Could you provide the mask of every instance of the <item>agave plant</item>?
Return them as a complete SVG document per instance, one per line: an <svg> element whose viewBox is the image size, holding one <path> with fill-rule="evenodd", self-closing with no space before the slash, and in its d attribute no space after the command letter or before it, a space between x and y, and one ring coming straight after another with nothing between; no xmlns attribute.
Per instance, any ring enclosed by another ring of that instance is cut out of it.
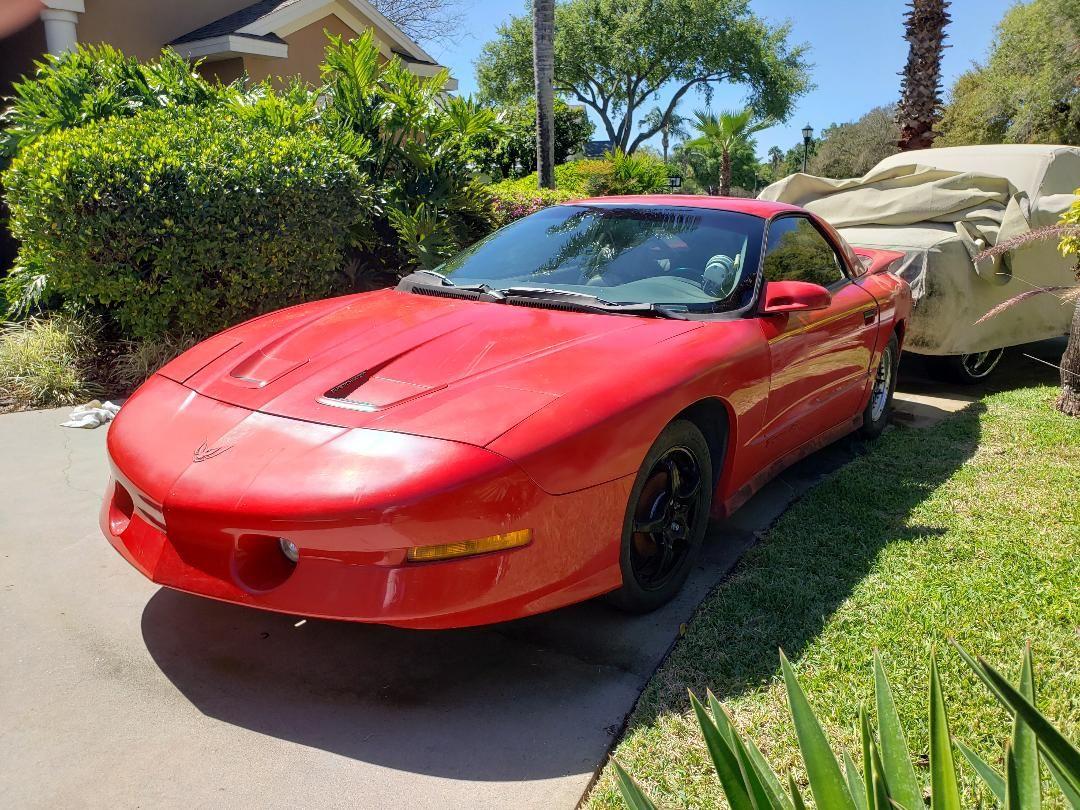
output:
<svg viewBox="0 0 1080 810"><path fill-rule="evenodd" d="M1035 688L1030 648L1025 649L1019 685L1012 685L982 658L975 659L957 645L959 654L1013 717L1012 736L1005 749L1005 773L1001 774L951 734L935 660L930 658L929 731L930 805L937 810L958 810L962 807L953 751L956 747L1000 803L1009 810L1032 810L1041 807L1041 766L1044 762L1070 807L1080 808L1080 752L1035 708ZM876 732L865 707L860 711L861 769L847 752L840 760L835 754L790 664L781 650L781 664L791 712L811 794L816 807L831 810L911 810L924 807L926 791L915 772L905 734L894 703L891 686L878 655L874 659ZM786 787L751 740L741 736L717 698L709 691L706 708L691 692L691 703L723 791L732 810L802 810L807 804L793 776L788 775ZM624 804L633 810L650 810L657 806L617 761L613 762Z"/></svg>

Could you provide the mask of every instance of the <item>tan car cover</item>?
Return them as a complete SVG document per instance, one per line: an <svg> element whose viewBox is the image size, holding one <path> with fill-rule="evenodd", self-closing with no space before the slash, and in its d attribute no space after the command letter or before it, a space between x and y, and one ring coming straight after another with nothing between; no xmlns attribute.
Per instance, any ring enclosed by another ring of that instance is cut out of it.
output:
<svg viewBox="0 0 1080 810"><path fill-rule="evenodd" d="M1061 257L1054 241L1037 242L1006 254L1001 261L973 263L973 256L986 247L1034 228L1054 224L1074 200L1080 185L1080 148L1043 145L995 145L920 150L890 156L861 178L836 180L796 173L765 188L759 197L800 205L828 220L852 245L903 251L906 255L900 273L911 285L916 304L905 347L917 353L940 355L971 353L1063 335L1068 329L1072 310L1050 294L1033 297L981 324L974 323L991 308L1022 291L1038 286L1074 284L1074 260Z"/></svg>

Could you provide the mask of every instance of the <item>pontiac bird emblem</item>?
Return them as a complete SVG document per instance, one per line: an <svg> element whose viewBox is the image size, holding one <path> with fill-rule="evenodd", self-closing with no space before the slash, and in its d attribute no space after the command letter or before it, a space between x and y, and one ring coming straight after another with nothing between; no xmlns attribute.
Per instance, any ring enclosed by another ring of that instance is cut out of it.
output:
<svg viewBox="0 0 1080 810"><path fill-rule="evenodd" d="M194 450L193 457L193 463L200 463L212 459L220 455L230 448L231 444L218 447L208 447L205 441L198 447Z"/></svg>

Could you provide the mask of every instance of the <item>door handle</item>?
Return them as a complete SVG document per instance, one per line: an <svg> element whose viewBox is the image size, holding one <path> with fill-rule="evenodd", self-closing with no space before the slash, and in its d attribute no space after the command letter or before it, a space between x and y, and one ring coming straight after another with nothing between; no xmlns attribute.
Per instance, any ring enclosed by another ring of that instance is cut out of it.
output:
<svg viewBox="0 0 1080 810"><path fill-rule="evenodd" d="M868 325L873 323L876 319L877 312L876 309L868 309L863 311L864 324Z"/></svg>

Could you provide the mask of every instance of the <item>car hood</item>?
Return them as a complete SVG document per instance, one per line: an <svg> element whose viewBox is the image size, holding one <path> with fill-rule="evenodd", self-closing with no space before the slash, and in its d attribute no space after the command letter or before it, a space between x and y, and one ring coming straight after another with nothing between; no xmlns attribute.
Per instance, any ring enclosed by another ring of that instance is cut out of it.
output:
<svg viewBox="0 0 1080 810"><path fill-rule="evenodd" d="M591 376L632 362L635 350L697 327L695 322L574 312L437 297L387 290L312 303L263 316L205 341L165 367L160 373L206 396L256 411L328 425L381 429L485 445Z"/></svg>

